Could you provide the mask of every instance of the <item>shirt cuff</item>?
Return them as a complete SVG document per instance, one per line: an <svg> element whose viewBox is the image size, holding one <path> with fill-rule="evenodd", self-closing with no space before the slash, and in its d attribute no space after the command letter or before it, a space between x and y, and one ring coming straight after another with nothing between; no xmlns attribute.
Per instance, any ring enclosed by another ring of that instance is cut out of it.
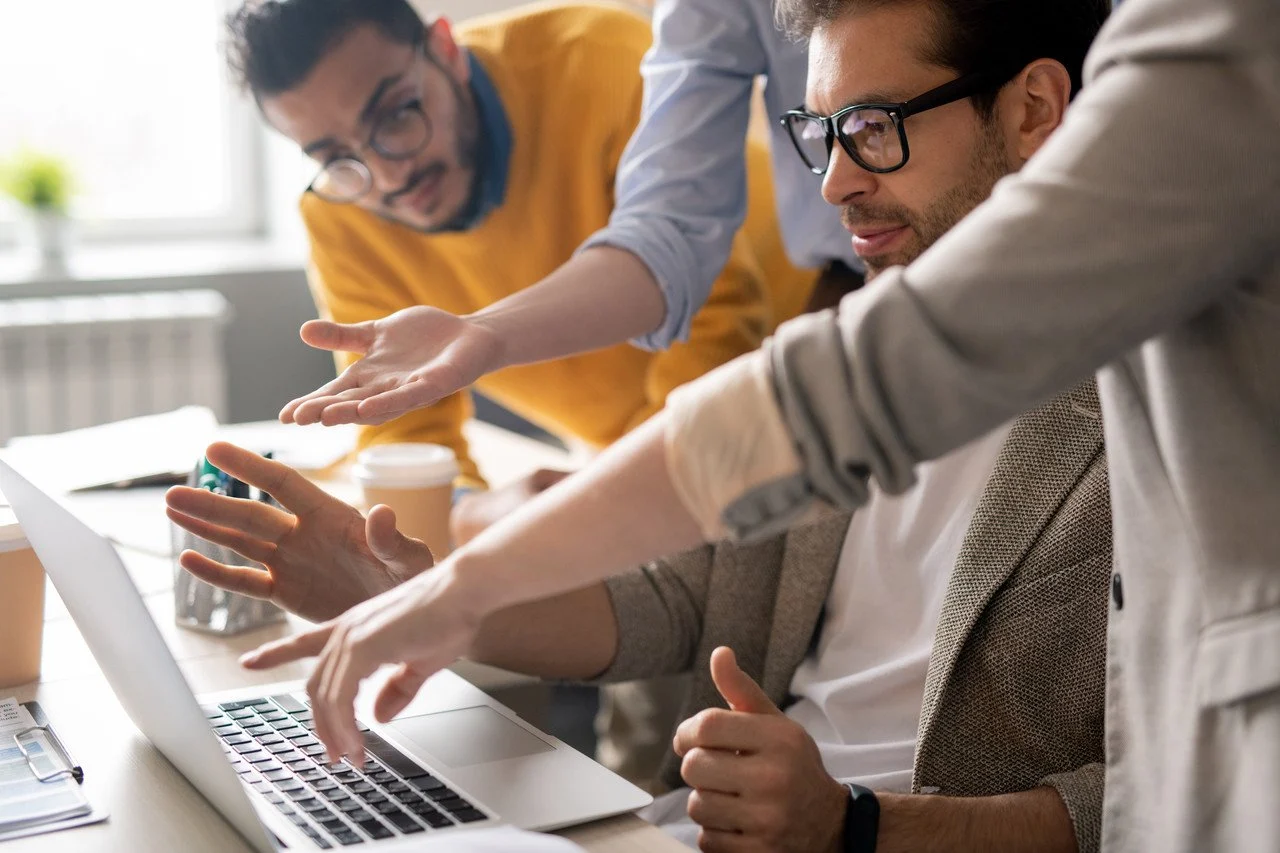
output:
<svg viewBox="0 0 1280 853"><path fill-rule="evenodd" d="M803 478L803 466L775 396L769 357L764 350L750 353L670 393L666 407L668 421L665 436L665 455L669 473L679 498L697 522L708 542L726 537L751 538L773 532L784 519L796 518L813 500Z"/></svg>
<svg viewBox="0 0 1280 853"><path fill-rule="evenodd" d="M670 348L674 343L688 339L693 315L702 307L709 295L710 286L699 288L698 283L688 270L701 270L697 260L680 240L671 239L656 227L647 229L637 223L624 221L614 223L593 235L580 247L579 251L601 246L624 250L634 255L647 267L657 283L663 297L665 308L664 319L659 327L645 335L630 340L635 347L651 351L661 351Z"/></svg>

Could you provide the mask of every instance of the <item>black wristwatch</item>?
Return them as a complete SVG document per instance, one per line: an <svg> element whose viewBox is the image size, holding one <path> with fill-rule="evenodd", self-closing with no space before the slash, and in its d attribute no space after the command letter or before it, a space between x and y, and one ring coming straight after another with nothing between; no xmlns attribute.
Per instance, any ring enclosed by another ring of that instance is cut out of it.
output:
<svg viewBox="0 0 1280 853"><path fill-rule="evenodd" d="M849 792L844 821L842 840L842 850L846 853L874 853L876 848L880 807L876 794L868 788L852 783L843 783Z"/></svg>

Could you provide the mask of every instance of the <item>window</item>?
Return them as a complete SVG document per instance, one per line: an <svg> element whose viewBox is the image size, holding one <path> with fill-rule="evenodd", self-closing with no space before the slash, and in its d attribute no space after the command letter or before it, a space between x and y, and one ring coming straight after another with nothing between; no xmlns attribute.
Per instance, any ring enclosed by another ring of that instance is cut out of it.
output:
<svg viewBox="0 0 1280 853"><path fill-rule="evenodd" d="M0 139L0 159L25 146L65 156L76 173L78 193L73 211L82 237L103 239L250 234L262 229L261 133L251 105L227 83L220 44L228 0L0 0ZM0 212L0 229L12 240L13 210Z"/></svg>

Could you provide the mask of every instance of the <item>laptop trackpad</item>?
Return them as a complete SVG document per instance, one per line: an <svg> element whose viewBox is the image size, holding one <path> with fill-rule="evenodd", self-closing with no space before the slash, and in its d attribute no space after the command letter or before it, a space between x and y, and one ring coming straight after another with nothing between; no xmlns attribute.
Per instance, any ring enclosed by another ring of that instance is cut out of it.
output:
<svg viewBox="0 0 1280 853"><path fill-rule="evenodd" d="M552 746L486 705L395 720L389 727L441 761L455 768L521 757L553 750Z"/></svg>

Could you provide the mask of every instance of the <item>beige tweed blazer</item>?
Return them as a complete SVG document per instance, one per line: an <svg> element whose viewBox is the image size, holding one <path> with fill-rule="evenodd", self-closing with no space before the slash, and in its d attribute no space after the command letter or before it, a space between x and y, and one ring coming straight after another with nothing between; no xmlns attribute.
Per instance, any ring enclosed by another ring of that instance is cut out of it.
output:
<svg viewBox="0 0 1280 853"><path fill-rule="evenodd" d="M1112 544L1106 461L1096 391L1091 381L1016 420L978 504L951 577L933 647L919 727L912 787L918 792L970 797L1012 792L1047 784L1058 789L1070 813L1081 852L1098 849L1104 774L1103 734L1106 628ZM680 718L724 704L708 676L709 653L720 644L733 647L742 666L780 706L786 707L792 675L818 639L824 606L851 516L833 512L821 520L758 544L706 546L610 580L608 586L620 629L618 655L600 680L622 681L691 671L692 681ZM670 753L661 772L666 785L679 786L679 764Z"/></svg>

